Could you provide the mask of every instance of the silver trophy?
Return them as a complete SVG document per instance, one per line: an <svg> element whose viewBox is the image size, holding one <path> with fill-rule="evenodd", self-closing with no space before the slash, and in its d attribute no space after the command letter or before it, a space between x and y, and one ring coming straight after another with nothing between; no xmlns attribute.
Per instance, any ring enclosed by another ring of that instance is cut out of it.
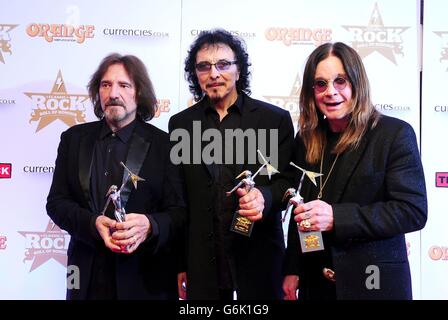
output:
<svg viewBox="0 0 448 320"><path fill-rule="evenodd" d="M246 170L239 174L236 178L237 179L244 177L234 188L226 193L227 196L229 196L240 187L244 187L248 193L255 185L254 178L259 174L265 166L270 180L271 175L280 172L269 163L257 148L258 155L262 158L263 162L262 166L256 171L253 176L251 170ZM253 226L253 222L247 218L240 215L237 210L234 215L231 227L231 231L250 237L252 230Z"/></svg>
<svg viewBox="0 0 448 320"><path fill-rule="evenodd" d="M288 202L282 221L285 221L287 215L292 213L293 208L295 203L302 204L304 203L303 197L300 194L304 179L305 175L310 179L313 184L317 187L317 183L315 179L323 174L305 170L292 162L290 162L289 164L302 171L302 173L300 180L299 185L297 189L291 188L285 192L284 199L291 196ZM322 234L320 231L302 231L298 230L300 239L301 247L303 253L322 250L324 249ZM300 226L308 230L311 226L309 219L305 219L301 221Z"/></svg>
<svg viewBox="0 0 448 320"><path fill-rule="evenodd" d="M103 210L101 214L104 215L108 207L111 199L115 207L114 214L115 217L118 222L125 222L126 213L124 208L122 205L121 198L120 194L122 189L129 180L130 179L133 184L135 189L137 189L137 182L146 180L135 174L122 162L120 163L128 173L127 177L124 181L119 190L116 185L111 185L106 195L108 197L105 205Z"/></svg>

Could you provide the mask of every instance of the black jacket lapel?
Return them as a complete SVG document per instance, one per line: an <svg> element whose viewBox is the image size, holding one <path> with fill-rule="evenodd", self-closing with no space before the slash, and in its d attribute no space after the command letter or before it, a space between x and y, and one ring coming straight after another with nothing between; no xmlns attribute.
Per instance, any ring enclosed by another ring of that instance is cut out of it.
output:
<svg viewBox="0 0 448 320"><path fill-rule="evenodd" d="M205 141L202 141L202 137L205 130L210 129L208 122L206 118L205 113L203 109L205 108L207 101L206 97L205 96L202 100L192 107L196 109L196 113L193 117L193 120L191 124L192 125L191 130L191 138L193 139L194 138L193 129L194 128L193 123L195 121L199 121L201 126L200 139L201 139L200 143L201 147L200 153L201 151L201 162L204 166L211 177L213 177L213 164L205 164L203 161L202 156L202 152L205 147L209 142ZM194 141L190 141L191 145L195 145ZM194 152L193 148L191 151Z"/></svg>
<svg viewBox="0 0 448 320"><path fill-rule="evenodd" d="M150 141L146 140L138 134L139 128L137 127L134 132L131 139L131 143L128 152L126 163L125 165L130 169L132 173L139 175L142 166L145 159L151 143ZM122 189L120 194L123 207L125 207L128 200L130 194L134 187L133 183L128 180L128 172L124 169L123 176L123 183L125 183Z"/></svg>
<svg viewBox="0 0 448 320"><path fill-rule="evenodd" d="M346 187L348 182L359 162L367 146L367 135L370 133L367 133L362 139L358 147L354 150L350 150L341 154L339 161L341 162L337 173L337 177L336 181L337 185L334 192L329 200L331 204L340 202L343 193Z"/></svg>
<svg viewBox="0 0 448 320"><path fill-rule="evenodd" d="M258 108L251 98L246 95L243 95L243 106L241 122L240 126L243 131L248 129L252 129L256 130L258 128L258 124L260 116L260 112L259 112ZM246 169L242 163L238 163L236 166L236 173L239 174ZM248 149L245 149L245 156L244 163L248 164ZM261 159L258 159L258 153L256 156L257 163L260 163ZM252 172L253 174L256 172Z"/></svg>
<svg viewBox="0 0 448 320"><path fill-rule="evenodd" d="M89 132L80 138L79 165L79 169L78 174L79 180L83 194L85 199L92 211L94 211L99 208L94 208L90 193L90 184L91 168L93 160L93 152L95 144L95 139L99 135ZM96 127L100 128L101 126Z"/></svg>

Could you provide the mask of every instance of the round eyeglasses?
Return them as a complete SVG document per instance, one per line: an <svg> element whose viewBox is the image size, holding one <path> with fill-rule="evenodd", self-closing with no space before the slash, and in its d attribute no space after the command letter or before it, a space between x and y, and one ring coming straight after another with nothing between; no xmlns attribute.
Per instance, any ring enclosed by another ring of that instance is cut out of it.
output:
<svg viewBox="0 0 448 320"><path fill-rule="evenodd" d="M233 64L237 64L237 61L220 60L215 63L212 63L205 61L200 62L195 65L196 70L199 72L209 72L214 65L218 72L220 72L227 71Z"/></svg>
<svg viewBox="0 0 448 320"><path fill-rule="evenodd" d="M318 93L322 93L327 91L328 89L329 83L332 83L334 88L339 91L342 91L347 86L348 82L347 78L341 77L337 77L333 80L316 79L313 86L314 90Z"/></svg>

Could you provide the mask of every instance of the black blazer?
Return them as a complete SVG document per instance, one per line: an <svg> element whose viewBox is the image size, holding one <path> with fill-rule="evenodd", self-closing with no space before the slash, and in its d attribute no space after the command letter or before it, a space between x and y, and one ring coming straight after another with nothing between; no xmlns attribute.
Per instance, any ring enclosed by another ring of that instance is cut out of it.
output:
<svg viewBox="0 0 448 320"><path fill-rule="evenodd" d="M386 116L382 116L377 126L365 135L357 149L343 153L338 160L339 164L335 179L336 183L332 188L335 192L331 194L328 203L332 205L334 217L334 230L330 232L333 239L331 246L326 246L326 250L330 250L336 277L336 293L338 299L412 299L411 279L405 240L405 233L423 229L427 219L427 202L424 175L414 131L411 126L404 121ZM292 218L289 227L287 257L285 265L287 274L296 274L300 275L299 290L299 298L307 299L306 292L315 280L311 274L322 276L321 270L313 270L307 258L310 253L301 254L296 224ZM295 140L294 158L299 165L319 173L319 165L311 166L305 162L305 148L298 134ZM380 289L368 289L366 283L372 271L377 266L379 271ZM306 202L311 201L310 193L315 186L307 180L301 190Z"/></svg>
<svg viewBox="0 0 448 320"><path fill-rule="evenodd" d="M284 239L280 215L283 192L288 186L280 179L280 175L275 174L270 182L266 175L259 175L255 178L256 186L263 194L265 201L265 207L262 220L255 222L252 233L251 238L228 231L231 235L235 256L239 299L282 299L282 268L284 252ZM187 264L186 268L188 281L187 292L187 299L218 299L218 285L213 224L213 200L210 190L212 182L211 168L202 162L201 164L182 164L188 202L189 221L187 251ZM290 116L287 111L266 103L252 99L243 94L243 108L240 128L244 130L249 129L278 129L279 172L283 172L290 160L293 140L293 128ZM202 133L207 127L203 109L207 103L204 99L187 109L171 117L169 124L170 134L176 129L184 129L193 137L193 121L200 121ZM260 164L240 164L237 173L247 169L255 173ZM247 145L244 152L247 160Z"/></svg>
<svg viewBox="0 0 448 320"><path fill-rule="evenodd" d="M119 299L177 299L177 258L173 242L177 234L181 234L186 218L181 179L177 169L171 165L169 158L170 144L166 133L149 124L139 120L131 139L126 164L130 170L146 180L139 181L137 191L129 181L121 192L122 201L127 212L148 214L155 223L153 233L132 255L116 254L116 274L117 294ZM101 121L74 126L62 133L52 185L47 200L47 211L52 220L71 235L71 239L68 250L68 264L80 267L80 289L67 290L67 299L86 299L93 260L98 248L104 248L104 243L95 228L95 221L99 213L93 211L90 193L90 174L95 141L100 133ZM125 171L123 179L127 176Z"/></svg>

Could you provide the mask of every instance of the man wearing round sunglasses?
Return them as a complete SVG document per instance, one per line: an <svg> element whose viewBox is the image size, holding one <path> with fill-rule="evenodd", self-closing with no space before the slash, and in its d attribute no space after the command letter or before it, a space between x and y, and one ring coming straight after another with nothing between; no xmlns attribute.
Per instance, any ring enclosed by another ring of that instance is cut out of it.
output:
<svg viewBox="0 0 448 320"><path fill-rule="evenodd" d="M305 203L297 204L290 220L285 268L284 292L286 300L295 300L297 291L299 300L412 299L411 277L404 234L422 229L427 221L427 204L424 175L415 134L411 126L404 121L380 114L375 108L371 100L369 81L360 56L354 49L342 42L323 44L314 50L308 58L304 72L300 97L300 109L299 130L295 140L293 161L301 167L322 174L317 180L317 187L308 181L303 184L302 193ZM322 231L324 250L312 252L302 252L297 229L303 232Z"/></svg>
<svg viewBox="0 0 448 320"><path fill-rule="evenodd" d="M179 274L179 294L188 299L232 300L235 290L238 300L259 299L271 300L282 298L282 263L285 250L280 216L282 193L287 188L280 174L274 174L270 180L267 175L257 175L254 187L248 192L242 187L228 197L225 193L233 188L236 176L243 172L256 172L260 166L260 159L255 164L246 160L251 156L257 158L257 154L249 154L247 142L242 151L223 149L222 159L243 157L244 163L227 161L207 163L182 164L186 185L189 209L189 223L186 248L187 253L185 271ZM225 140L225 130L264 130L278 134L278 141L273 149L270 144L266 146L266 154L271 157L273 152L278 152L278 171L285 172L292 151L293 129L291 118L287 111L267 103L250 98L248 62L248 56L242 40L223 30L203 31L192 45L185 61L186 79L197 103L172 117L169 124L170 133L177 129L186 129L192 138L194 124L200 123L202 132L207 129L220 130L224 147L229 141ZM254 223L250 236L241 235L230 230L235 210Z"/></svg>

